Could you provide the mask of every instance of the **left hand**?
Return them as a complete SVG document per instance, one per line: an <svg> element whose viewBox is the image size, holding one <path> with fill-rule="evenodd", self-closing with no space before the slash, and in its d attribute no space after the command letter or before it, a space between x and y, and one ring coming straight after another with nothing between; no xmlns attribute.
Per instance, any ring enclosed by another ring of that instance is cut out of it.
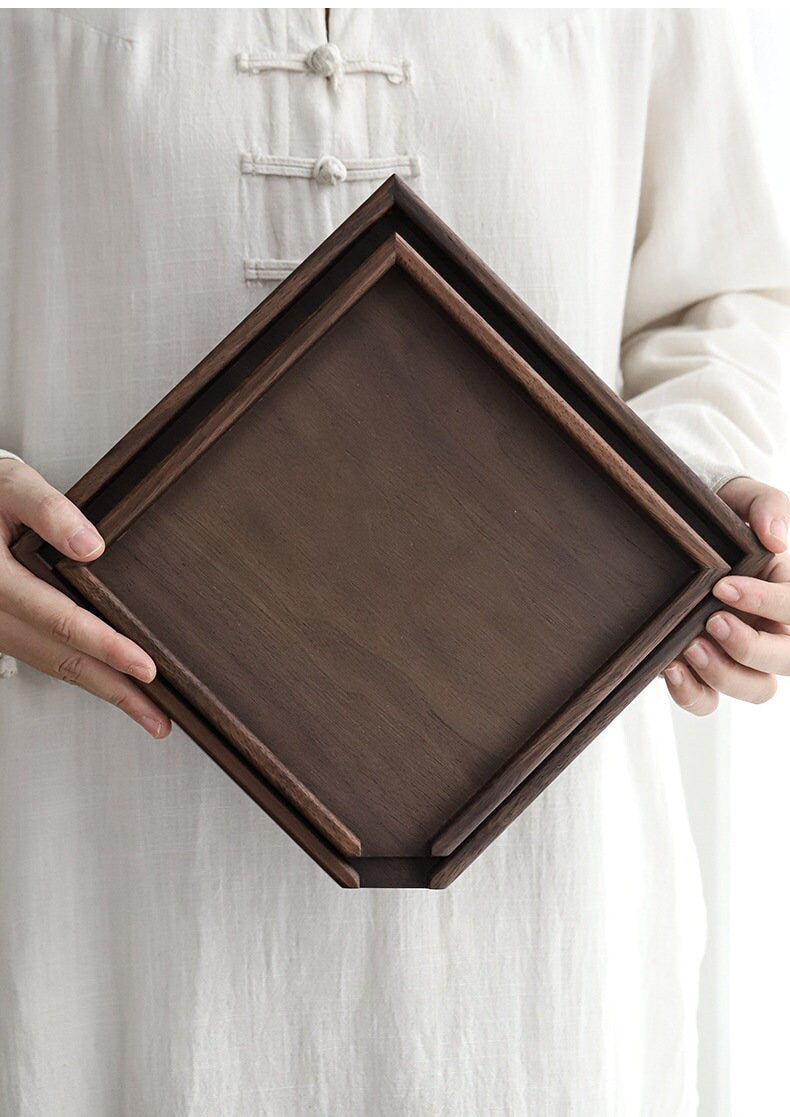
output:
<svg viewBox="0 0 790 1117"><path fill-rule="evenodd" d="M677 704L695 715L707 715L716 709L720 693L752 703L762 703L775 695L778 675L790 675L790 553L787 549L787 534L790 521L790 497L779 490L747 477L737 477L724 484L717 494L742 518L747 521L764 546L776 554L760 578L727 575L714 585L712 593L729 608L714 612L706 623L706 635L695 639L684 649L683 656L672 661L663 672L670 695Z"/></svg>

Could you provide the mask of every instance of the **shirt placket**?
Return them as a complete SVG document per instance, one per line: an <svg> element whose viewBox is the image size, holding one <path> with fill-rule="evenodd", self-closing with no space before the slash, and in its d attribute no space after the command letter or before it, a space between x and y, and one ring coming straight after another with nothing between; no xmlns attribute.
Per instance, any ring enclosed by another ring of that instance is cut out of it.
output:
<svg viewBox="0 0 790 1117"><path fill-rule="evenodd" d="M367 111L368 82L378 82L396 97L413 79L412 60L371 47L373 11L362 9L331 9L328 35L323 9L296 9L289 12L286 49L273 49L255 42L235 54L237 80L264 83L275 74L288 74L288 150L282 150L284 128L275 129L279 142L255 145L238 153L239 172L249 191L250 212L255 212L260 180L275 178L288 182L294 189L292 213L299 214L305 195L297 193L299 181L308 190L308 203L317 207L322 240L362 199L352 185L360 182L369 184L367 194L394 172L407 179L421 175L421 159L415 150L387 150L386 137L372 136ZM263 252L243 259L244 280L254 282L279 281L290 273L315 245L289 256L270 253Z"/></svg>

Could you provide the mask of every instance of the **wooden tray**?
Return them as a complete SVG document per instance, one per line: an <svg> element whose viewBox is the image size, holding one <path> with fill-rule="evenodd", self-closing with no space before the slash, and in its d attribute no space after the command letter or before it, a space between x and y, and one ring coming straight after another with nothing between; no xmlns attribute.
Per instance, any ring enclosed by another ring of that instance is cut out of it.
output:
<svg viewBox="0 0 790 1117"><path fill-rule="evenodd" d="M136 641L155 658L159 674L149 688L157 703L343 887L447 887L686 644L719 604L708 591L724 572L758 574L770 557L747 526L394 174L68 491L108 542L103 556L87 564L73 563L29 530L11 549L20 561Z"/></svg>

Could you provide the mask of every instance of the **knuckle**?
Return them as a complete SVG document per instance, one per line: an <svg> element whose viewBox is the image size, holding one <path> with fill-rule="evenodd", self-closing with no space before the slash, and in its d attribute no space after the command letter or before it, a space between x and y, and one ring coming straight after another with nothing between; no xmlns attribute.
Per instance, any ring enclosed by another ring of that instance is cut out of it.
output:
<svg viewBox="0 0 790 1117"><path fill-rule="evenodd" d="M113 689L108 694L106 700L126 713L130 713L131 697L128 693L120 689Z"/></svg>
<svg viewBox="0 0 790 1117"><path fill-rule="evenodd" d="M770 655L770 648L769 633L763 630L757 630L749 628L746 638L746 651L748 651L750 661L755 661L761 659L766 655ZM756 663L750 663L750 665L756 666Z"/></svg>
<svg viewBox="0 0 790 1117"><path fill-rule="evenodd" d="M759 605L760 591L759 586L762 584L756 580L744 579L743 583L737 583L740 591L740 599L735 606L730 606L731 609L736 609L742 613L750 613L757 612Z"/></svg>
<svg viewBox="0 0 790 1117"><path fill-rule="evenodd" d="M73 643L75 635L77 616L78 611L76 606L72 606L68 611L58 613L53 622L51 628L51 633L56 639L69 644Z"/></svg>
<svg viewBox="0 0 790 1117"><path fill-rule="evenodd" d="M9 492L15 484L20 474L31 467L24 463L11 458L3 458L0 462L0 494Z"/></svg>
<svg viewBox="0 0 790 1117"><path fill-rule="evenodd" d="M731 625L731 632L728 645L728 650L733 657L742 661L753 655L757 641L757 634L749 626Z"/></svg>
<svg viewBox="0 0 790 1117"><path fill-rule="evenodd" d="M757 614L762 615L770 605L770 591L768 583L760 581L752 587L746 598L745 606L747 610Z"/></svg>
<svg viewBox="0 0 790 1117"><path fill-rule="evenodd" d="M45 523L54 526L59 514L62 513L64 500L63 495L55 491L48 491L38 498L37 510L39 518Z"/></svg>
<svg viewBox="0 0 790 1117"><path fill-rule="evenodd" d="M55 670L56 677L67 683L78 685L83 675L83 670L84 664L83 657L78 654L72 654L64 657L58 661Z"/></svg>

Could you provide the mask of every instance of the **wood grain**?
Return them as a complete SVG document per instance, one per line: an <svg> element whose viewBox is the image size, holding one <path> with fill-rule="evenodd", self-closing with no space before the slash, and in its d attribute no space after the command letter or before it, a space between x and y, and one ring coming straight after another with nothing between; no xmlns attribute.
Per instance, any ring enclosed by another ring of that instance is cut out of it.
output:
<svg viewBox="0 0 790 1117"><path fill-rule="evenodd" d="M395 242L390 239L382 244L311 313L247 376L237 390L225 396L192 427L188 435L173 446L97 523L97 527L108 545L207 449L305 352L320 339L325 332L348 311L392 264L395 258Z"/></svg>
<svg viewBox="0 0 790 1117"><path fill-rule="evenodd" d="M142 646L154 648L158 667L178 693L189 693L197 710L211 717L217 728L236 748L239 753L280 792L286 796L337 849L348 856L359 856L362 852L359 838L346 826L304 785L279 760L204 684L177 659L167 646L153 636L150 629L112 592L91 567L67 560L59 564L59 571L74 587L101 607L102 614Z"/></svg>
<svg viewBox="0 0 790 1117"><path fill-rule="evenodd" d="M88 565L74 564L28 530L11 548L18 561L134 638L154 656L160 672L150 691L171 717L343 887L447 887L698 632L717 603L709 588L727 569L759 576L772 557L747 527L396 174L385 182L67 492L108 540L104 555Z"/></svg>
<svg viewBox="0 0 790 1117"><path fill-rule="evenodd" d="M185 669L174 681L197 708L231 710L252 735L358 839L368 857L428 854L434 833L649 620L696 577L696 567L591 462L586 453L573 449L530 398L399 269L393 269L374 285L277 381L91 564L91 571L158 639L148 650L168 674L167 650ZM604 566L589 563L595 552L605 558Z"/></svg>
<svg viewBox="0 0 790 1117"><path fill-rule="evenodd" d="M466 300L571 403L610 444L709 541L724 559L734 564L746 553L758 553L765 564L770 556L743 521L702 480L597 374L496 274L488 264L445 223L403 179L396 175L393 184L392 206L396 214L396 231L451 283Z"/></svg>

